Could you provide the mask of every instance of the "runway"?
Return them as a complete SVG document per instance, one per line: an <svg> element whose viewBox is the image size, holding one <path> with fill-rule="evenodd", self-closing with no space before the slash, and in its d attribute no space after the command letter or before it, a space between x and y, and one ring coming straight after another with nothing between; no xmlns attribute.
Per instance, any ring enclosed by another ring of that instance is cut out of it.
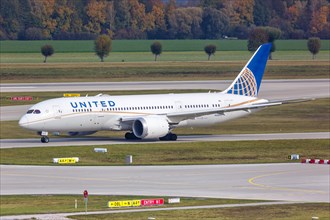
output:
<svg viewBox="0 0 330 220"><path fill-rule="evenodd" d="M8 83L4 84L0 84L0 90L2 93L9 92L45 92L58 91L62 92L89 91L98 91L102 92L106 91L141 90L162 90L191 89L224 90L229 86L232 80L215 80L203 81L151 81L129 82L109 82L65 83L18 83L12 84ZM267 98L283 98L283 94L287 98L295 98L304 96L313 97L329 97L329 87L330 79L290 79L288 80L263 80L260 92L260 97Z"/></svg>
<svg viewBox="0 0 330 220"><path fill-rule="evenodd" d="M0 139L0 149L13 148L43 147L73 146L82 146L91 145L95 146L100 145L127 144L151 144L155 142L151 140L128 141L123 138L99 137L87 137L71 138L67 138L51 138L50 142L46 144L45 143L41 143L39 138L29 139ZM165 140L157 143L165 143L169 144L173 143L194 142L201 141L205 142L214 141L231 141L264 140L281 140L304 139L330 139L330 132L313 132L307 133L281 133L259 134L241 134L207 135L200 135L178 136L178 140L174 142L172 141L166 142Z"/></svg>
<svg viewBox="0 0 330 220"><path fill-rule="evenodd" d="M162 90L189 89L223 90L230 85L231 81L220 80L216 81L162 81L140 82L107 82L85 83L38 83L16 84L0 84L1 92L21 92L24 97L24 92L35 92L58 91L66 92L85 91L98 91L102 92L106 91L129 90ZM285 99L314 98L326 98L330 96L330 83L329 79L312 79L308 80L264 80L261 86L259 97L265 98L270 100ZM29 109L30 105L24 105L20 106L16 106L0 107L1 114L0 119L2 121L6 121L17 120Z"/></svg>
<svg viewBox="0 0 330 220"><path fill-rule="evenodd" d="M22 194L81 194L86 188L91 194L118 195L146 195L196 197L271 200L308 202L330 202L329 185L329 175L330 167L326 165L296 164L259 164L237 165L213 165L179 166L142 166L108 167L46 166L9 166L1 165L1 195Z"/></svg>

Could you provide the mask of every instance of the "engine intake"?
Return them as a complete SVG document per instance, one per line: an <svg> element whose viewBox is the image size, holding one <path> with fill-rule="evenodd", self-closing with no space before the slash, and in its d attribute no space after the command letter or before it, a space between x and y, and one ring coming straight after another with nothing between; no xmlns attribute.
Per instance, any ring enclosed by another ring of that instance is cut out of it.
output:
<svg viewBox="0 0 330 220"><path fill-rule="evenodd" d="M166 119L162 117L156 116L151 116L147 117L143 117L136 119L133 123L133 132L136 137L143 139L153 139L162 137L169 133L169 125Z"/></svg>

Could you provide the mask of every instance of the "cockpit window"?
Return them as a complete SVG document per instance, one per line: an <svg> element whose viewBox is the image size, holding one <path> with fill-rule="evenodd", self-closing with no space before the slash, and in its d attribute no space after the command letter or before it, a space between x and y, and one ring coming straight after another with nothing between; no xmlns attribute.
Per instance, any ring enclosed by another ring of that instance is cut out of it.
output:
<svg viewBox="0 0 330 220"><path fill-rule="evenodd" d="M31 113L36 114L40 114L41 112L41 111L37 109L33 110L35 109L31 109L27 111L27 114L33 114Z"/></svg>
<svg viewBox="0 0 330 220"><path fill-rule="evenodd" d="M41 112L41 111L37 109L35 110L34 110L33 114L40 114Z"/></svg>

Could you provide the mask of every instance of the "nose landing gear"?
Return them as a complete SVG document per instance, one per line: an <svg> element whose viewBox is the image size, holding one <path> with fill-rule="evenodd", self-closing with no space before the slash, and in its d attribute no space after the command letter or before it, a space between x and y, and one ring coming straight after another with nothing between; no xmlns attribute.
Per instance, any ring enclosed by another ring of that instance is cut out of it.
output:
<svg viewBox="0 0 330 220"><path fill-rule="evenodd" d="M47 136L42 136L41 138L41 142L44 143L48 143L49 141L49 137Z"/></svg>
<svg viewBox="0 0 330 220"><path fill-rule="evenodd" d="M39 132L37 133L42 136L41 138L41 142L44 143L49 143L49 141L48 132L44 131Z"/></svg>

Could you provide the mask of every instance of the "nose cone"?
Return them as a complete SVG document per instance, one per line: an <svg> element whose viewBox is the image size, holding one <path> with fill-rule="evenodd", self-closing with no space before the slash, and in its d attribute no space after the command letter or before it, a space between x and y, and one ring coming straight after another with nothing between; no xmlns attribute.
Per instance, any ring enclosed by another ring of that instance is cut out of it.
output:
<svg viewBox="0 0 330 220"><path fill-rule="evenodd" d="M24 117L23 115L19 121L19 126L24 128L28 128L28 121L29 123L28 118L25 114Z"/></svg>

